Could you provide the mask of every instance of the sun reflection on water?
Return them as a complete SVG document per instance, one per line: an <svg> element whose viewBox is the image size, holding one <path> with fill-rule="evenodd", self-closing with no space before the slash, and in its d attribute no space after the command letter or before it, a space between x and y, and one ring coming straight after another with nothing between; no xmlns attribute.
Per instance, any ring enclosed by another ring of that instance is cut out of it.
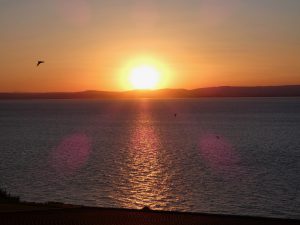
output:
<svg viewBox="0 0 300 225"><path fill-rule="evenodd" d="M143 208L144 206L148 206L153 209L161 209L165 208L167 204L165 200L169 198L169 194L170 192L168 184L168 180L166 176L162 165L160 162L160 156L159 151L161 146L159 137L153 123L153 119L149 112L145 102L141 102L140 112L137 114L137 118L131 128L130 134L130 138L126 162L127 160L126 168L123 168L122 173L124 176L125 181L123 181L127 187L125 188L121 187L123 194L117 197L122 207L127 208Z"/></svg>

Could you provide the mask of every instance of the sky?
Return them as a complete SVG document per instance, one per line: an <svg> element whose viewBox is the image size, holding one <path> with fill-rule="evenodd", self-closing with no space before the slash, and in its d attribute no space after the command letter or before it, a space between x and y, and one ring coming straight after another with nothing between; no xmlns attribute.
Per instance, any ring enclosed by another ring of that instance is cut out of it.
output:
<svg viewBox="0 0 300 225"><path fill-rule="evenodd" d="M161 79L155 88L181 88L190 89L215 86L251 86L300 84L300 0L143 0L35 0L0 0L0 92L35 92L96 90L119 91L128 90L133 88L128 81L130 70L142 64L153 66L159 71ZM45 64L36 67L37 60L45 60Z"/></svg>

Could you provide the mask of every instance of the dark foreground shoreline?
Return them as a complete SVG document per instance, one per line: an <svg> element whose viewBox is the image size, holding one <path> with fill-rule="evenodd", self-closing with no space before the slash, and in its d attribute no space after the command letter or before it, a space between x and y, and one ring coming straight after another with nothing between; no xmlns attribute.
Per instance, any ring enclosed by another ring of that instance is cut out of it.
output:
<svg viewBox="0 0 300 225"><path fill-rule="evenodd" d="M71 224L90 224L113 225L148 225L153 224L158 225L162 224L167 225L177 225L182 224L192 225L196 224L215 225L235 225L239 224L248 225L254 225L258 224L265 225L293 225L300 224L300 220L267 218L258 217L242 216L220 215L197 213L169 212L146 210L120 209L102 208L68 205L57 203L38 204L34 203L0 203L0 224L6 225L23 224L55 224L57 225L62 224L66 225Z"/></svg>

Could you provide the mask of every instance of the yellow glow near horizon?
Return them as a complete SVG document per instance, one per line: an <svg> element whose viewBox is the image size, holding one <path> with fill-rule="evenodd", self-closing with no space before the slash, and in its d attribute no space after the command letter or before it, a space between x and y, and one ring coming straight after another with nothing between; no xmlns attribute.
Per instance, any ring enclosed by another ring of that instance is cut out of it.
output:
<svg viewBox="0 0 300 225"><path fill-rule="evenodd" d="M158 89L165 88L169 86L170 78L170 70L168 64L167 64L157 57L143 56L138 56L140 57L133 58L127 62L127 63L120 67L121 68L120 73L120 80L122 89L126 90L131 89Z"/></svg>
<svg viewBox="0 0 300 225"><path fill-rule="evenodd" d="M157 88L158 83L160 79L160 74L157 70L157 69L152 66L142 65L132 69L132 70L130 73L130 78L129 76L130 82L131 84L134 89L153 89Z"/></svg>

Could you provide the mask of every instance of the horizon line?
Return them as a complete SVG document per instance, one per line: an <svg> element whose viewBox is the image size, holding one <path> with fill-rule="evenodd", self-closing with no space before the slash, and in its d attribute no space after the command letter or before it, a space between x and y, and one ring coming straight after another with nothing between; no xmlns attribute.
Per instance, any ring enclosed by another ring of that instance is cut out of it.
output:
<svg viewBox="0 0 300 225"><path fill-rule="evenodd" d="M0 91L1 94L38 94L59 93L74 93L95 92L102 92L119 93L123 93L136 91L145 92L150 92L166 90L179 90L190 91L202 89L226 88L258 88L287 87L294 87L299 86L300 88L300 84L286 84L282 85L258 85L248 86L244 85L238 86L231 85L211 86L195 88L191 89L181 88L168 88L170 87L155 89L133 89L117 91L111 90L113 91L105 90L95 90L91 89L75 91Z"/></svg>

